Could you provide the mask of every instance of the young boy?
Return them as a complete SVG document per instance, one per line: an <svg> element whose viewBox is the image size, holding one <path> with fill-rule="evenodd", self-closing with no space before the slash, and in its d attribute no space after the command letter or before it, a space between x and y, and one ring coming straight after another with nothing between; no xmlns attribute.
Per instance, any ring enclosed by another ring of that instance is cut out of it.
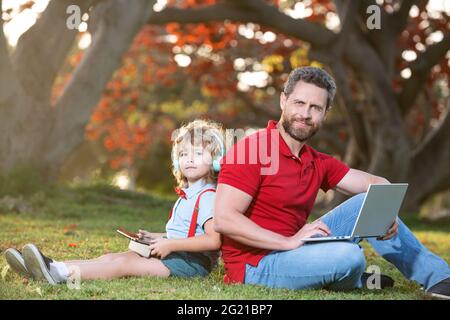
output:
<svg viewBox="0 0 450 320"><path fill-rule="evenodd" d="M77 260L60 262L47 257L33 244L26 244L21 252L11 248L5 252L6 259L11 269L25 276L46 281L53 285L66 282L76 269L80 270L81 280L96 279L110 279L129 276L158 276L162 277L175 276L186 277L205 276L209 274L216 261L217 253L221 243L219 234L214 231L213 224L213 210L217 173L220 169L220 159L225 153L221 127L218 124L202 120L196 120L180 128L173 144L172 152L173 172L178 182L177 192L180 196L173 208L166 226L166 233L151 233L141 229L139 233L141 239L150 241L151 258L143 257L132 251L117 253L107 254L95 259L87 260Z"/></svg>

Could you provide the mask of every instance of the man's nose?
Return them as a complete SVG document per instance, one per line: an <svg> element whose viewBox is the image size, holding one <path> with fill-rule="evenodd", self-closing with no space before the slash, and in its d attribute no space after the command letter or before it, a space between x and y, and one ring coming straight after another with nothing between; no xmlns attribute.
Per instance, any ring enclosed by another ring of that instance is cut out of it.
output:
<svg viewBox="0 0 450 320"><path fill-rule="evenodd" d="M311 109L309 104L306 104L305 106L299 109L298 114L304 119L310 119L311 117Z"/></svg>

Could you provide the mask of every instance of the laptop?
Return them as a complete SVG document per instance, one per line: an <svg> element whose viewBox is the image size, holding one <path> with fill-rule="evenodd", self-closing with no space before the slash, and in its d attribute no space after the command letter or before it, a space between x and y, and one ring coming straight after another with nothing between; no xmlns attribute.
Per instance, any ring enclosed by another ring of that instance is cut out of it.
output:
<svg viewBox="0 0 450 320"><path fill-rule="evenodd" d="M348 240L352 240L356 238L362 238L383 237L387 232L397 218L399 210L403 201L408 185L407 183L397 183L393 184L370 184L351 234L344 236L325 236L319 235L301 239L301 241L308 242L337 241Z"/></svg>

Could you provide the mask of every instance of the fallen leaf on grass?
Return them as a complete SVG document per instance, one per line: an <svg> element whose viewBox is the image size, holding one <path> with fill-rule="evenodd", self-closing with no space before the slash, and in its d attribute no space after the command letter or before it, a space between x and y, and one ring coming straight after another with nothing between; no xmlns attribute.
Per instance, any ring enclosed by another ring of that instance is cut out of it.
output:
<svg viewBox="0 0 450 320"><path fill-rule="evenodd" d="M25 289L29 292L33 293L35 292L41 296L43 295L42 290L40 287L33 288L32 286L29 286Z"/></svg>
<svg viewBox="0 0 450 320"><path fill-rule="evenodd" d="M1 276L3 280L4 280L9 269L10 268L9 265L7 265L2 269Z"/></svg>
<svg viewBox="0 0 450 320"><path fill-rule="evenodd" d="M65 226L64 229L64 235L74 235L76 234L77 224L72 224L68 226Z"/></svg>

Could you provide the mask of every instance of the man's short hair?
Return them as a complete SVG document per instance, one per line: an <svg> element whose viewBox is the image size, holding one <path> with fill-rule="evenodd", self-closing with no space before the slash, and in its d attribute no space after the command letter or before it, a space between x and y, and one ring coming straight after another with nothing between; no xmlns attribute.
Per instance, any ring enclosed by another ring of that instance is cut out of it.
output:
<svg viewBox="0 0 450 320"><path fill-rule="evenodd" d="M287 97L293 92L294 88L298 81L301 81L315 85L326 90L328 94L327 98L327 102L326 109L329 108L334 98L336 91L336 85L334 79L324 70L320 68L307 66L309 67L300 67L293 70L290 74L285 84L283 92Z"/></svg>

